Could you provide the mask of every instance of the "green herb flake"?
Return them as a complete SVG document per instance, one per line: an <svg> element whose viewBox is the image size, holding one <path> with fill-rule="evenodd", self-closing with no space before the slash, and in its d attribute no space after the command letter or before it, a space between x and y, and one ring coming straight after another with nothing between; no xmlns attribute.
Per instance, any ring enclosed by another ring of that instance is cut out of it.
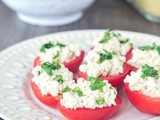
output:
<svg viewBox="0 0 160 120"><path fill-rule="evenodd" d="M77 93L79 97L82 97L83 95L83 93L79 87L75 87L72 91Z"/></svg>
<svg viewBox="0 0 160 120"><path fill-rule="evenodd" d="M148 50L154 50L156 47L156 43L153 43L152 46L142 46L138 48L143 51Z"/></svg>
<svg viewBox="0 0 160 120"><path fill-rule="evenodd" d="M105 60L109 60L113 58L113 55L117 55L117 53L115 52L109 52L105 50L105 53L99 53L100 57L99 61L97 62L100 63L101 63L105 61Z"/></svg>
<svg viewBox="0 0 160 120"><path fill-rule="evenodd" d="M104 33L104 37L98 42L100 43L104 43L111 39L111 31L113 30L109 29L105 31L107 32Z"/></svg>
<svg viewBox="0 0 160 120"><path fill-rule="evenodd" d="M61 66L58 62L57 60L56 62L54 62L51 64L50 62L46 62L41 65L43 66L41 66L44 71L50 76L52 76L53 75L52 70L57 70L61 68Z"/></svg>
<svg viewBox="0 0 160 120"><path fill-rule="evenodd" d="M49 49L55 46L50 42L45 44L41 47L40 51L42 52L46 52L46 49Z"/></svg>
<svg viewBox="0 0 160 120"><path fill-rule="evenodd" d="M61 85L63 82L63 80L62 75L58 75L52 79L56 81L58 81Z"/></svg>
<svg viewBox="0 0 160 120"><path fill-rule="evenodd" d="M157 46L156 49L159 55L160 55L160 46Z"/></svg>
<svg viewBox="0 0 160 120"><path fill-rule="evenodd" d="M56 54L53 58L53 59L57 59L55 58L59 57L60 54L58 50Z"/></svg>
<svg viewBox="0 0 160 120"><path fill-rule="evenodd" d="M105 84L107 83L104 83L101 79L97 77L98 78L93 77L89 77L86 79L92 83L89 85L91 90L100 90L100 92L103 92L103 86L107 85Z"/></svg>
<svg viewBox="0 0 160 120"><path fill-rule="evenodd" d="M70 92L71 91L71 87L70 89L67 85L63 90L61 90L62 93L66 92Z"/></svg>
<svg viewBox="0 0 160 120"><path fill-rule="evenodd" d="M41 73L40 71L37 71L37 72L38 77Z"/></svg>
<svg viewBox="0 0 160 120"><path fill-rule="evenodd" d="M56 46L63 47L67 46L57 41Z"/></svg>
<svg viewBox="0 0 160 120"><path fill-rule="evenodd" d="M153 77L154 79L158 79L159 77L158 71L156 70L152 67L146 64L143 66L142 67L142 73L141 78Z"/></svg>
<svg viewBox="0 0 160 120"><path fill-rule="evenodd" d="M121 44L125 44L125 43L129 42L129 39L125 39L127 40L119 40Z"/></svg>
<svg viewBox="0 0 160 120"><path fill-rule="evenodd" d="M99 105L103 105L105 101L104 98L101 98L97 100L96 99L96 103Z"/></svg>
<svg viewBox="0 0 160 120"><path fill-rule="evenodd" d="M117 38L121 36L121 34L117 33L113 33L113 36Z"/></svg>

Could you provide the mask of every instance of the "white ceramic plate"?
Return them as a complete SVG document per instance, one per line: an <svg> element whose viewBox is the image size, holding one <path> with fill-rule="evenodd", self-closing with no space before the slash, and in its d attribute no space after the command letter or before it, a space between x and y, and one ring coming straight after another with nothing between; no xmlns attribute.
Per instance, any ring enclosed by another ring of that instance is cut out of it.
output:
<svg viewBox="0 0 160 120"><path fill-rule="evenodd" d="M95 36L104 31L105 30L82 30L80 31L74 31L66 32L51 34L39 37L33 38L23 42L17 44L5 50L0 53L0 74L1 72L0 79L0 114L4 119L21 120L61 120L65 119L57 110L47 107L39 102L33 95L32 91L30 90L29 83L30 78L29 73L31 72L33 60L37 54L39 49L42 44L48 41L53 40L63 40L67 43L71 43L78 44L86 51L88 51L90 47L91 42ZM144 120L155 117L150 115L144 114L138 111L131 105L126 97L124 90L121 90L120 95L123 99L123 103L120 109L114 116L109 119L112 120ZM136 46L143 45L152 44L152 42L157 42L155 43L160 44L160 38L156 36L139 33L134 32L122 31L118 31L124 36L130 38L131 42Z"/></svg>

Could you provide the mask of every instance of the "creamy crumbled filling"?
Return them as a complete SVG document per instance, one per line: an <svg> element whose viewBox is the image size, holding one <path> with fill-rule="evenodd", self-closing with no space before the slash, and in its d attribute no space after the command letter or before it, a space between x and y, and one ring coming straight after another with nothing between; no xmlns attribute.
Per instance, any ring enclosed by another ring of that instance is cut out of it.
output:
<svg viewBox="0 0 160 120"><path fill-rule="evenodd" d="M132 52L132 57L127 63L134 67L139 68L145 64L147 64L154 67L158 70L160 70L160 56L157 51L158 50L145 50L143 51L137 48L135 49L133 49Z"/></svg>
<svg viewBox="0 0 160 120"><path fill-rule="evenodd" d="M160 78L155 79L155 77L149 76L144 78L143 76L142 69L141 67L139 70L135 72L131 72L130 77L128 74L124 80L124 82L129 84L129 86L130 90L135 91L140 91L140 92L153 98L160 97ZM159 77L159 72L158 75Z"/></svg>
<svg viewBox="0 0 160 120"><path fill-rule="evenodd" d="M100 93L100 90L91 90L90 85L90 81L85 80L82 78L80 78L76 81L78 82L74 84L69 88L72 89L68 92L64 92L60 101L61 105L66 106L64 107L73 109L82 108L89 108L93 109L97 108L101 108L109 106L116 105L115 98L116 100L117 93L116 89L111 86L108 82L107 80L102 81L106 84L103 87L103 89ZM84 94L81 96L77 96L79 95L75 92L73 92L74 87L75 88L78 87L80 91Z"/></svg>
<svg viewBox="0 0 160 120"><path fill-rule="evenodd" d="M66 68L62 65L61 64L61 68L57 70L53 70L51 76L46 73L42 68L41 66L37 66L34 68L33 68L32 72L33 76L32 81L36 83L36 84L39 88L43 96L44 95L51 94L53 96L57 96L66 85L71 86L74 82L73 78L73 74ZM60 76L59 80L63 80L64 81L58 82L56 79L57 76Z"/></svg>
<svg viewBox="0 0 160 120"><path fill-rule="evenodd" d="M92 76L97 77L101 75L106 76L112 75L116 75L120 73L123 73L124 69L123 71L123 64L125 61L125 57L120 55L119 53L111 52L110 53L112 54L112 58L110 59L104 59L104 61L100 62L100 60L104 57L99 55L101 54L99 53L104 53L105 55L105 51L103 50L94 49L94 50L89 51L86 57L85 58L86 64L84 64L80 65L80 68L79 68L81 72L85 73L89 76Z"/></svg>
<svg viewBox="0 0 160 120"><path fill-rule="evenodd" d="M122 55L126 55L129 50L131 49L132 45L129 41L129 39L127 38L122 37L120 34L113 31L111 31L109 35L110 36L106 42L101 42L99 41L103 40L106 33L101 34L97 37L95 38L92 44L92 46L96 47L94 48L104 49L108 51L114 51L121 54Z"/></svg>
<svg viewBox="0 0 160 120"><path fill-rule="evenodd" d="M72 61L73 60L77 57L80 56L81 52L81 49L79 45L77 45L71 44L67 45L61 42L58 42L62 44L62 45L56 45L56 42L55 42L50 43L54 45L55 46L48 48L50 49L45 49L45 51L44 51L39 54L40 58L41 61L43 62L50 61L48 62L53 62L53 60L58 59L61 63L68 62ZM62 46L63 44L65 46Z"/></svg>

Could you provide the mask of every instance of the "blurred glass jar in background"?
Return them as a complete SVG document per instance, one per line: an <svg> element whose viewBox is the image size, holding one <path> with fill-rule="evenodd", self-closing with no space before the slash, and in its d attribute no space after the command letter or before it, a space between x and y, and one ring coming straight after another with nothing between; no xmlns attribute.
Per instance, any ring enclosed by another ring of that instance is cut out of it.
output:
<svg viewBox="0 0 160 120"><path fill-rule="evenodd" d="M78 20L82 17L84 10L88 8L95 0L2 0L8 7L15 11L20 19L25 22L31 24L35 25L48 26L54 26L68 24L74 22Z"/></svg>
<svg viewBox="0 0 160 120"><path fill-rule="evenodd" d="M136 9L148 20L154 22L160 23L160 0L126 0Z"/></svg>

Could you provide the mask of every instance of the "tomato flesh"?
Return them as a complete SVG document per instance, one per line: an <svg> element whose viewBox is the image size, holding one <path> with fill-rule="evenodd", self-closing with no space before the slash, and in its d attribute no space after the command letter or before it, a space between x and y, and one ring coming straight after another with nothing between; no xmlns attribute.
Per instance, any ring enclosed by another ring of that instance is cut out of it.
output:
<svg viewBox="0 0 160 120"><path fill-rule="evenodd" d="M106 119L112 116L119 108L122 102L121 98L117 97L115 101L116 101L116 106L113 106L113 105L110 107L98 108L94 109L84 108L77 108L76 110L72 109L70 109L66 108L59 103L58 103L57 107L60 112L67 118L71 120L101 120Z"/></svg>
<svg viewBox="0 0 160 120"><path fill-rule="evenodd" d="M159 115L160 113L160 98L152 98L149 96L143 94L139 91L134 91L130 90L129 86L126 82L125 84L125 87L126 93L130 101L133 105L134 106L140 111L144 113L155 115Z"/></svg>
<svg viewBox="0 0 160 120"><path fill-rule="evenodd" d="M58 104L60 97L61 99L61 95L59 95L55 97L49 94L44 96L44 94L43 96L39 88L35 83L35 81L34 83L31 79L30 83L32 90L37 99L44 104L51 107L56 108L57 106L57 102Z"/></svg>
<svg viewBox="0 0 160 120"><path fill-rule="evenodd" d="M119 88L123 85L123 81L127 74L129 74L130 70L130 66L128 64L124 63L123 66L124 72L117 75L111 76L99 76L100 79L104 80L108 80L109 83L114 87ZM79 70L78 72L78 76L83 78L86 79L87 79L88 75L87 74L82 72Z"/></svg>
<svg viewBox="0 0 160 120"><path fill-rule="evenodd" d="M83 51L82 50L80 56L76 57L75 59L71 61L66 63L67 62L63 63L66 68L68 68L68 70L72 72L76 72L79 66L83 60L85 52ZM40 57L38 57L34 60L34 64L33 67L40 66L41 64Z"/></svg>

